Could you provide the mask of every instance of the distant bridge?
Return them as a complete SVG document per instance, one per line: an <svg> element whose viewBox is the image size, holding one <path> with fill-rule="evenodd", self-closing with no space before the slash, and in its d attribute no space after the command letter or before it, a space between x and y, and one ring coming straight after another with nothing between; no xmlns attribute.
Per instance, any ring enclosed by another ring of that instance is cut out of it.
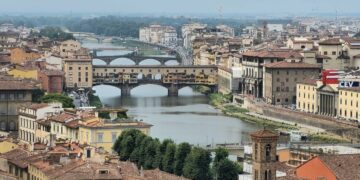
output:
<svg viewBox="0 0 360 180"><path fill-rule="evenodd" d="M94 86L103 84L115 86L121 89L121 96L129 96L132 89L138 86L148 84L155 84L160 85L168 89L168 96L177 96L179 89L187 86L198 85L202 85L206 86L210 88L212 92L217 92L217 67L215 66L143 66L123 66L93 65L93 84Z"/></svg>
<svg viewBox="0 0 360 180"><path fill-rule="evenodd" d="M97 43L101 43L105 41L108 42L110 42L117 39L121 39L117 37L109 37L96 35L95 33L83 32L68 32L71 34L78 40L81 42L87 39L91 39L96 40L99 42Z"/></svg>

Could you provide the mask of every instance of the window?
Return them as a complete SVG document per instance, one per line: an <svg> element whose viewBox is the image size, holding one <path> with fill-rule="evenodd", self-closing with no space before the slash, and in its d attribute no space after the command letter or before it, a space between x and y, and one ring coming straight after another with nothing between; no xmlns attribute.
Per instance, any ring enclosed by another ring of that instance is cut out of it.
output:
<svg viewBox="0 0 360 180"><path fill-rule="evenodd" d="M81 67L78 67L78 70L81 70Z"/></svg>
<svg viewBox="0 0 360 180"><path fill-rule="evenodd" d="M280 82L280 78L277 78L277 82Z"/></svg>
<svg viewBox="0 0 360 180"><path fill-rule="evenodd" d="M70 66L69 65L69 70L72 70L74 68Z"/></svg>
<svg viewBox="0 0 360 180"><path fill-rule="evenodd" d="M324 51L323 54L326 55L328 54L327 51Z"/></svg>
<svg viewBox="0 0 360 180"><path fill-rule="evenodd" d="M332 51L332 55L336 55L336 51Z"/></svg>
<svg viewBox="0 0 360 180"><path fill-rule="evenodd" d="M85 70L88 70L88 67L85 67Z"/></svg>
<svg viewBox="0 0 360 180"><path fill-rule="evenodd" d="M280 87L276 87L276 91L279 92L280 92Z"/></svg>
<svg viewBox="0 0 360 180"><path fill-rule="evenodd" d="M112 135L112 142L114 143L116 141L117 137L117 133L115 132L113 132Z"/></svg>
<svg viewBox="0 0 360 180"><path fill-rule="evenodd" d="M255 153L254 151L255 160L257 160L258 152L258 144L256 142L255 147Z"/></svg>
<svg viewBox="0 0 360 180"><path fill-rule="evenodd" d="M265 153L266 161L270 161L271 159L271 145L269 144L268 143L265 147Z"/></svg>
<svg viewBox="0 0 360 180"><path fill-rule="evenodd" d="M103 142L103 133L97 133L97 142Z"/></svg>

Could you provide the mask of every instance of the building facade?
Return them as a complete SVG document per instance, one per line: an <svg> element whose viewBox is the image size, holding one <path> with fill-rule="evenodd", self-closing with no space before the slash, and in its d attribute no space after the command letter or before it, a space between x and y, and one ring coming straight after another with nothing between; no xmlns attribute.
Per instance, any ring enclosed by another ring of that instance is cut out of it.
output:
<svg viewBox="0 0 360 180"><path fill-rule="evenodd" d="M298 110L306 112L314 113L318 112L317 97L317 80L315 79L306 79L298 83L297 84L297 89L296 93L297 97L296 96L297 105L298 106L296 106Z"/></svg>
<svg viewBox="0 0 360 180"><path fill-rule="evenodd" d="M11 77L4 76L0 76L0 130L5 131L14 131L18 130L18 107L31 103L32 99L32 91L36 88L35 83L24 80L15 79Z"/></svg>
<svg viewBox="0 0 360 180"><path fill-rule="evenodd" d="M299 62L291 62L284 61L280 62L270 63L264 65L264 86L263 91L266 102L271 104L278 105L287 105L296 104L296 84L300 81L310 78L316 78L319 76L321 69L320 67L316 65Z"/></svg>
<svg viewBox="0 0 360 180"><path fill-rule="evenodd" d="M68 88L84 88L88 89L92 87L92 85L93 79L92 81L93 73L92 62L91 58L87 52L83 52L79 54L75 54L74 58L66 59L64 61L65 83L65 87Z"/></svg>

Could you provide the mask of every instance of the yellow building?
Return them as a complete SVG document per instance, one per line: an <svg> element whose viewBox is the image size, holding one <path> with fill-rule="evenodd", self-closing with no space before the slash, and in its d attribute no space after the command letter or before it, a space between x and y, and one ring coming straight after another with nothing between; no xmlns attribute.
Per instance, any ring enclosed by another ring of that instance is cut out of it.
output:
<svg viewBox="0 0 360 180"><path fill-rule="evenodd" d="M360 101L360 88L358 87L355 87L351 88L339 88L339 102L338 106L339 108L338 113L339 117L340 117L351 120L355 120L360 121L360 109L359 105Z"/></svg>
<svg viewBox="0 0 360 180"><path fill-rule="evenodd" d="M296 107L298 110L312 113L316 113L317 111L318 106L317 103L317 80L313 79L307 79L297 84L296 92L297 105Z"/></svg>
<svg viewBox="0 0 360 180"><path fill-rule="evenodd" d="M80 144L88 144L92 146L99 147L103 147L107 152L112 152L112 147L114 143L124 130L131 129L138 129L145 134L149 136L151 125L143 122L136 121L132 121L114 120L113 121L107 120L103 120L96 122L87 122L87 124L84 124L79 127L79 134L80 132L79 140Z"/></svg>
<svg viewBox="0 0 360 180"><path fill-rule="evenodd" d="M38 80L38 69L34 67L34 68L31 67L27 68L19 66L18 66L14 69L10 69L12 70L8 71L8 74L13 76L17 78L31 79Z"/></svg>
<svg viewBox="0 0 360 180"><path fill-rule="evenodd" d="M17 148L18 146L17 144L7 141L3 141L1 142L0 143L0 154L2 154L10 151Z"/></svg>
<svg viewBox="0 0 360 180"><path fill-rule="evenodd" d="M64 60L65 83L67 88L91 88L92 86L93 81L92 79L93 75L92 62L91 58L89 54L86 50L82 50L78 52L77 52L74 56Z"/></svg>
<svg viewBox="0 0 360 180"><path fill-rule="evenodd" d="M10 55L11 63L14 64L21 64L26 62L29 61L41 58L41 54L28 48L14 48L10 50L11 56Z"/></svg>

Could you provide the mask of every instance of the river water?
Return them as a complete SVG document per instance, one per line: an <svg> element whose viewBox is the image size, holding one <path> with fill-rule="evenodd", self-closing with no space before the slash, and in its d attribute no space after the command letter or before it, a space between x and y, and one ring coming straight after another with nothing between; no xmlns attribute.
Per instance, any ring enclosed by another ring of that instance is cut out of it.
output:
<svg viewBox="0 0 360 180"><path fill-rule="evenodd" d="M209 101L207 97L199 93L193 91L190 87L186 87L180 90L178 97L168 97L166 88L156 85L145 85L134 88L131 92L131 97L120 97L121 90L116 87L103 85L93 87L103 104L114 107L123 107L128 109L128 115L154 125L151 129L151 136L162 140L168 138L173 139L176 143L187 142L195 145L199 145L203 146L211 144L228 143L240 143L249 141L249 133L259 129L259 126L242 121L238 119L225 116L218 110L208 104ZM86 43L82 45L89 48L110 47L117 46L112 44L102 44ZM133 61L126 59L120 59L113 61L112 65L132 65ZM102 55L117 55L127 52L111 51L101 51ZM159 64L156 60L145 60L140 65L150 65ZM93 63L97 65L104 64L101 60L94 60ZM175 61L171 61L167 64L174 65L178 63Z"/></svg>

